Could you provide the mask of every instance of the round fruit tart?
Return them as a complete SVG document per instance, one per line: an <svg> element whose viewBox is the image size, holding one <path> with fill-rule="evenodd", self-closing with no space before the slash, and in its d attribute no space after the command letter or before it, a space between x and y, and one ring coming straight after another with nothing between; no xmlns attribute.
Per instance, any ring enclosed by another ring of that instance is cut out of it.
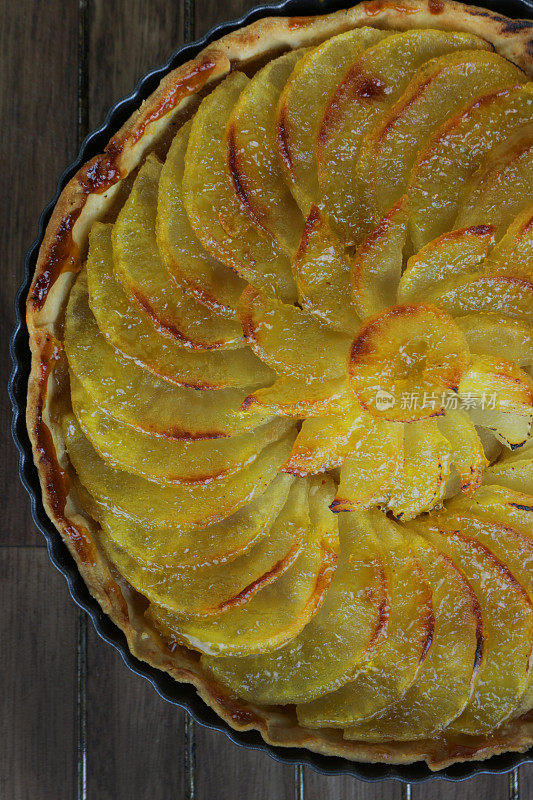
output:
<svg viewBox="0 0 533 800"><path fill-rule="evenodd" d="M236 729L258 729L267 742L365 761L410 762L425 759L431 768L533 745L533 83L533 24L445 0L373 0L327 16L264 19L210 44L193 60L172 72L99 154L74 176L59 199L46 232L27 306L32 354L27 420L47 511L67 543L91 592L125 634L134 655L194 686L203 699Z"/></svg>

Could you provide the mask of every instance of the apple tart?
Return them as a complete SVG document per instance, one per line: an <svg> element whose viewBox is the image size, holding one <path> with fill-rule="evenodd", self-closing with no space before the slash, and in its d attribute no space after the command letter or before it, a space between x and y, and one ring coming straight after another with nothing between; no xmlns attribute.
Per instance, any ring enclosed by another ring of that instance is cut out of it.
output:
<svg viewBox="0 0 533 800"><path fill-rule="evenodd" d="M228 35L168 76L107 146L68 183L51 217L28 300L28 323L33 356L27 418L46 509L65 539L92 594L125 633L133 654L197 688L200 695L234 728L257 728L268 742L366 761L402 763L425 759L431 768L533 745L533 92L533 24L445 0L370 0L351 9L320 17L265 19Z"/></svg>

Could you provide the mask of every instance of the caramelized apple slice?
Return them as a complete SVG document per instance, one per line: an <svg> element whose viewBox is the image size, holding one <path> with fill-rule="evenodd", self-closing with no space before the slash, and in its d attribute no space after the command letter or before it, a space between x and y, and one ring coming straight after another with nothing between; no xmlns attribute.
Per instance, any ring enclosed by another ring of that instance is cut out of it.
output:
<svg viewBox="0 0 533 800"><path fill-rule="evenodd" d="M150 155L138 173L129 196L122 209L113 228L113 248L116 275L122 283L127 294L133 298L140 314L150 318L157 329L183 346L200 349L243 346L237 324L229 320L221 319L192 297L181 286L177 287L170 279L157 247L156 230L157 197L161 165L154 155ZM113 260L105 267L112 268ZM93 231L92 240L98 235Z"/></svg>
<svg viewBox="0 0 533 800"><path fill-rule="evenodd" d="M440 306L453 316L458 316L470 313L495 313L514 318L520 319L529 324L533 321L533 282L527 279L504 275L495 275L482 274L480 275L468 276L452 282L431 293L429 300Z"/></svg>
<svg viewBox="0 0 533 800"><path fill-rule="evenodd" d="M345 738L366 741L408 741L431 736L445 728L460 715L469 701L482 657L483 635L481 609L469 584L450 559L419 536L410 534L409 542L430 584L435 616L434 636L416 680L400 700L373 717L347 729L344 733Z"/></svg>
<svg viewBox="0 0 533 800"><path fill-rule="evenodd" d="M296 637L273 653L240 658L202 657L203 666L238 696L255 702L273 704L302 703L334 690L350 680L359 669L362 661L372 653L385 634L387 624L388 600L383 551L376 537L359 527L353 515L342 515L339 520L340 536L340 551L338 565L331 585L321 609Z"/></svg>
<svg viewBox="0 0 533 800"><path fill-rule="evenodd" d="M533 281L533 205L528 205L512 222L506 234L491 252L484 265L485 272L490 275L508 275Z"/></svg>
<svg viewBox="0 0 533 800"><path fill-rule="evenodd" d="M319 125L332 91L350 65L363 50L389 34L369 27L344 32L329 39L302 57L298 62L280 97L276 117L276 125L279 150L286 179L298 203L306 216L311 202L317 203L321 200L316 171L316 150Z"/></svg>
<svg viewBox="0 0 533 800"><path fill-rule="evenodd" d="M508 461L504 461L491 465L486 471L484 477L484 482L488 484L496 484L530 496L533 496L533 457L518 460Z"/></svg>
<svg viewBox="0 0 533 800"><path fill-rule="evenodd" d="M430 242L408 260L406 268L400 279L397 296L399 302L423 301L427 296L428 291L432 291L442 283L457 276L461 277L478 270L486 256L490 246L494 243L494 228L490 225L480 225L467 228L462 228L448 232Z"/></svg>
<svg viewBox="0 0 533 800"><path fill-rule="evenodd" d="M335 551L336 521L328 508L332 493L332 483L322 486L313 486L310 502L311 522L303 549L293 565L274 581L255 594L244 604L207 618L181 617L161 608L150 606L148 617L168 640L181 642L208 655L225 655L242 656L269 652L280 647L298 635L322 605L334 574L337 556ZM294 526L294 521L284 509L273 525L278 528Z"/></svg>
<svg viewBox="0 0 533 800"><path fill-rule="evenodd" d="M191 226L184 207L182 189L185 155L189 139L192 122L188 121L178 132L174 138L162 168L159 182L156 227L158 247L167 269L178 286L183 286L200 302L216 314L236 319L238 299L246 284L232 269L212 258L200 244Z"/></svg>
<svg viewBox="0 0 533 800"><path fill-rule="evenodd" d="M403 466L403 433L401 424L377 419L372 415L365 415L361 420L363 424L352 435L349 442L349 453L341 467L339 488L331 509L337 512L354 510L361 507L383 503L388 499L393 479Z"/></svg>
<svg viewBox="0 0 533 800"><path fill-rule="evenodd" d="M203 100L193 120L186 156L182 187L184 204L191 224L202 245L214 258L230 267L248 283L290 302L296 298L296 290L288 258L266 233L255 226L241 205L229 174L225 141L226 127L234 106L249 81L242 72L233 72Z"/></svg>
<svg viewBox="0 0 533 800"><path fill-rule="evenodd" d="M488 158L469 180L461 195L462 199L455 224L457 226L485 224L488 219L498 224L498 239L516 215L531 203L531 187L533 183L533 126L528 125L513 138L507 139L490 153Z"/></svg>
<svg viewBox="0 0 533 800"><path fill-rule="evenodd" d="M408 190L411 206L410 230L414 248L419 249L433 239L452 228L459 209L460 194L457 190L480 167L488 153L499 144L515 134L532 120L533 110L533 84L525 84L489 93L475 99L473 103L446 121L431 137L425 149L421 152L413 169Z"/></svg>
<svg viewBox="0 0 533 800"><path fill-rule="evenodd" d="M289 430L291 423L287 420L274 420L251 431L233 437L187 442L148 435L114 419L99 408L75 376L71 374L71 393L73 409L83 431L101 457L111 466L142 477L160 484L180 484L187 485L206 484L232 475L252 463L264 447L275 441Z"/></svg>
<svg viewBox="0 0 533 800"><path fill-rule="evenodd" d="M101 514L101 522L108 536L121 548L142 564L163 569L170 567L177 569L195 568L227 563L247 552L267 536L274 521L284 506L294 480L291 476L280 474L269 485L263 493L235 513L216 524L203 529L184 530L158 527L145 523L137 523L107 512Z"/></svg>
<svg viewBox="0 0 533 800"><path fill-rule="evenodd" d="M475 354L501 357L508 361L512 361L523 367L533 365L533 333L530 326L518 319L513 319L497 314L486 313L482 314L478 313L455 318L455 322L464 334L471 352Z"/></svg>
<svg viewBox="0 0 533 800"><path fill-rule="evenodd" d="M353 62L330 98L320 125L317 152L320 184L326 208L332 215L337 227L350 244L358 244L369 231L372 221L365 219L361 211L361 193L355 178L354 169L363 137L401 96L412 78L413 72L430 59L459 50L488 49L488 45L477 37L466 34L434 30L413 30L389 36L366 50Z"/></svg>
<svg viewBox="0 0 533 800"><path fill-rule="evenodd" d="M406 239L408 216L408 205L404 196L384 215L375 228L371 231L357 250L352 264L351 275L354 304L360 316L364 318L377 313L394 304L403 264L403 251Z"/></svg>
<svg viewBox="0 0 533 800"><path fill-rule="evenodd" d="M357 677L334 692L320 697L309 703L297 707L298 718L301 724L311 727L343 727L374 715L402 697L413 684L420 670L424 666L432 641L434 625L431 591L418 559L413 554L399 526L388 520L382 512L357 512L355 516L359 528L373 530L383 544L386 555L384 561L390 597L390 608L387 635L372 654L368 662L362 661Z"/></svg>
<svg viewBox="0 0 533 800"><path fill-rule="evenodd" d="M430 510L442 501L450 471L451 461L451 444L441 433L435 420L429 419L404 425L404 439L403 443L404 457L402 469L396 474L392 483L388 507L398 519L409 520L421 513Z"/></svg>
<svg viewBox="0 0 533 800"><path fill-rule="evenodd" d="M411 421L440 414L443 410L443 392L457 389L462 375L471 360L464 336L446 313L431 304L395 306L368 320L363 326L352 344L348 369L351 388L362 407L387 420Z"/></svg>
<svg viewBox="0 0 533 800"><path fill-rule="evenodd" d="M245 386L267 381L272 374L245 346L235 350L209 351L186 350L173 338L166 336L155 328L130 299L113 273L113 253L111 241L111 226L96 223L91 230L87 269L90 305L100 329L110 343L125 355L135 360L157 375L177 385L203 389L222 388L226 386ZM196 302L197 309L205 308ZM201 314L197 320L201 324Z"/></svg>
<svg viewBox="0 0 533 800"><path fill-rule="evenodd" d="M293 264L301 307L314 315L321 321L338 330L351 332L359 328L359 319L351 296L350 283L351 264L348 256L336 235L331 231L327 217L317 206L311 205L297 253L294 258Z"/></svg>
<svg viewBox="0 0 533 800"><path fill-rule="evenodd" d="M243 605L259 591L274 581L294 563L302 549L309 523L307 504L307 486L302 482L295 482L291 488L287 502L283 510L283 524L279 525L274 522L268 534L247 552L233 559L230 569L226 564L178 570L167 567L163 569L150 568L135 561L130 554L122 550L102 530L101 539L107 554L134 588L154 602L180 614L203 616L216 615Z"/></svg>
<svg viewBox="0 0 533 800"><path fill-rule="evenodd" d="M246 398L241 407L241 414L248 418L256 414L269 415L288 416L296 418L321 417L325 415L338 415L347 412L354 402L345 377L328 380L318 380L307 382L302 378L281 377L270 386L257 390Z"/></svg>
<svg viewBox="0 0 533 800"><path fill-rule="evenodd" d="M260 291L250 286L242 294L239 305L239 311L241 322L246 339L255 354L279 374L306 380L328 380L345 374L350 340L348 336L328 329L319 324L314 317L297 307L285 304L274 298L268 297Z"/></svg>
<svg viewBox="0 0 533 800"><path fill-rule="evenodd" d="M519 69L495 52L471 51L450 53L426 62L415 72L401 97L367 134L362 143L356 170L361 186L364 218L378 220L404 193L418 153L434 130L445 120L477 96L521 82L526 77Z"/></svg>
<svg viewBox="0 0 533 800"><path fill-rule="evenodd" d="M533 608L525 590L512 576L508 569L497 559L487 547L456 530L441 530L437 520L430 517L427 521L416 525L415 529L452 560L455 565L465 575L475 594L481 609L485 647L474 692L462 714L448 728L449 732L463 733L475 736L491 732L514 711L527 685L533 637Z"/></svg>
<svg viewBox="0 0 533 800"><path fill-rule="evenodd" d="M471 494L480 486L484 470L488 463L480 437L468 415L465 411L458 409L447 409L445 415L437 418L437 424L440 431L447 439L451 448L451 462L458 472L460 480L460 490L466 494Z"/></svg>
<svg viewBox="0 0 533 800"><path fill-rule="evenodd" d="M181 388L158 378L118 352L103 337L89 308L86 273L82 272L71 290L66 313L64 342L70 368L97 405L116 419L142 431L168 438L185 440L210 439L227 436L256 427L266 415L244 418L237 413L246 396L246 390L228 389L213 391L198 391L188 388Z"/></svg>
<svg viewBox="0 0 533 800"><path fill-rule="evenodd" d="M209 484L187 488L180 486L159 486L143 479L111 468L102 460L82 433L74 415L69 414L64 417L63 428L70 458L81 482L103 509L137 522L178 529L201 528L217 522L241 508L263 492L274 478L289 454L295 434L289 433L277 442L266 447L250 465L236 474Z"/></svg>
<svg viewBox="0 0 533 800"><path fill-rule="evenodd" d="M273 120L281 93L294 67L305 51L295 50L271 61L252 78L242 91L229 119L226 134L226 147L228 155L228 165L235 189L244 210L261 232L265 232L291 256L296 251L304 223L302 215L283 177Z"/></svg>
<svg viewBox="0 0 533 800"><path fill-rule="evenodd" d="M353 431L364 427L367 422L368 414L355 406L342 416L334 416L318 417L305 419L295 441L289 458L282 469L286 472L300 476L319 473L340 466L349 454L352 446L351 442Z"/></svg>

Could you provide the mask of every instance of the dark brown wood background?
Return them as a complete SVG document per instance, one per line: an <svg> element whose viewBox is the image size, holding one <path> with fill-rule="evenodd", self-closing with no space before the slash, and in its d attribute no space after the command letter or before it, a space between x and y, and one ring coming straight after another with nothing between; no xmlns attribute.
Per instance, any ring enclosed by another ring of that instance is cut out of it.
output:
<svg viewBox="0 0 533 800"><path fill-rule="evenodd" d="M0 800L233 800L406 800L499 800L533 798L533 768L525 767L510 776L482 776L459 785L439 782L409 787L391 782L369 785L347 778L321 776L310 770L281 765L264 754L240 749L222 734L205 729L189 720L185 713L163 702L148 683L128 671L117 652L98 638L91 624L70 599L64 578L50 565L42 537L32 525L27 498L17 479L17 456L9 435L10 410L6 390L1 402L0 510L4 528L0 537ZM39 212L54 194L57 177L75 156L83 135L102 122L110 105L132 89L144 71L163 62L177 45L200 36L220 20L235 18L254 5L253 0L0 0L0 130L3 189L0 196L2 269L0 330L1 362L5 385L10 368L8 341L13 323L13 298L23 273L23 255L36 234Z"/></svg>

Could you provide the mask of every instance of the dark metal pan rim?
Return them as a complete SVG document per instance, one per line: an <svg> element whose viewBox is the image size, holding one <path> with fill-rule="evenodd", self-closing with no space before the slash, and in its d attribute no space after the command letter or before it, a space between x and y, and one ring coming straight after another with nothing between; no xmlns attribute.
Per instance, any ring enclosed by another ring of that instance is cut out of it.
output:
<svg viewBox="0 0 533 800"><path fill-rule="evenodd" d="M39 249L53 209L63 188L83 164L102 151L111 137L152 92L167 73L192 58L209 43L264 16L301 15L331 12L355 4L346 0L283 0L273 5L259 5L238 19L217 25L202 38L179 47L163 65L146 73L131 93L118 101L109 111L104 122L84 139L76 160L68 166L59 179L54 197L41 213L37 237L26 254L24 278L15 298L16 323L10 341L10 350L13 366L8 386L13 411L11 432L19 453L19 476L30 498L32 518L46 540L48 553L53 565L65 576L73 601L89 615L99 636L116 649L130 670L148 680L163 699L184 709L201 725L225 733L236 745L268 753L275 760L288 764L308 766L320 773L330 775L350 775L363 781L397 780L406 783L420 783L437 778L458 782L479 774L505 774L525 763L533 763L533 748L525 753L507 753L493 757L486 761L455 764L435 774L421 761L411 765L370 764L317 754L303 748L284 748L267 745L257 731L235 731L201 700L192 685L178 683L167 674L135 658L129 650L123 632L105 615L96 601L90 594L62 538L44 510L38 476L25 423L26 394L31 362L25 315L26 298L35 269ZM515 18L533 18L533 0L486 0L472 3Z"/></svg>

